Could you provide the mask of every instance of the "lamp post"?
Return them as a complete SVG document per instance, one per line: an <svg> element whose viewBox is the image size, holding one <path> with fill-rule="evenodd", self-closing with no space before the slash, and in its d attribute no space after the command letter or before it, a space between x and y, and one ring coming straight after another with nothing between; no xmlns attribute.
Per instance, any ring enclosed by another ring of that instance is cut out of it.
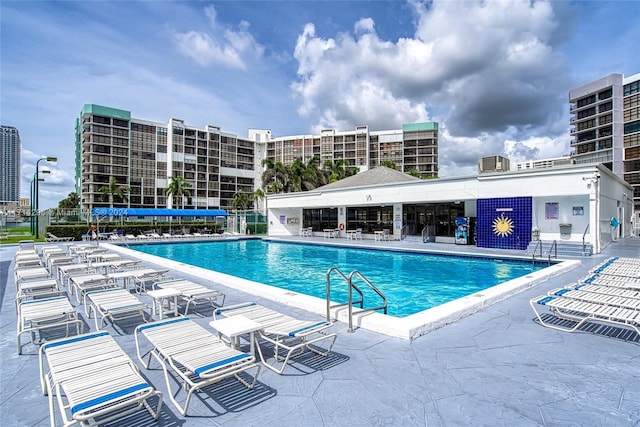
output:
<svg viewBox="0 0 640 427"><path fill-rule="evenodd" d="M57 157L48 156L39 159L36 164L36 169L34 175L34 192L35 214L36 214L35 221L35 239L37 240L39 237L39 200L38 187L38 183L40 179L38 175L39 171L39 163L42 161L53 162L57 162ZM50 173L50 171L42 171L42 173ZM41 180L44 181L44 179Z"/></svg>

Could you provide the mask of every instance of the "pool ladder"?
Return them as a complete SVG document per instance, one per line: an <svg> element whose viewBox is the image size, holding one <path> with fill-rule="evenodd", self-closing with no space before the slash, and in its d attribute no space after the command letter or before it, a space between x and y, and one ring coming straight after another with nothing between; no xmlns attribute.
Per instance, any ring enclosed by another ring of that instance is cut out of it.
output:
<svg viewBox="0 0 640 427"><path fill-rule="evenodd" d="M357 270L352 271L347 277L340 269L334 266L328 269L326 276L326 298L327 310L326 315L327 321L331 321L330 310L337 307L348 306L348 328L347 332L354 332L353 327L353 305L358 304L362 312L379 310L383 310L387 315L387 299L383 293L376 287L361 273ZM345 303L331 305L331 276L333 272L337 273L348 284L348 301ZM383 303L382 305L364 310L364 295L358 286L353 283L353 280L356 276L361 279L364 283L382 298ZM359 300L353 301L353 291L359 294Z"/></svg>

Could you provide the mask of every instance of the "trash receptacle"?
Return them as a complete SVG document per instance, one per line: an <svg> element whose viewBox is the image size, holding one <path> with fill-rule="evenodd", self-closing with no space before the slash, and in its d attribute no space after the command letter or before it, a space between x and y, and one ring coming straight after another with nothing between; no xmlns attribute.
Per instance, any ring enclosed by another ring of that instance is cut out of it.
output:
<svg viewBox="0 0 640 427"><path fill-rule="evenodd" d="M572 224L559 224L560 232L561 235L571 235L572 231Z"/></svg>

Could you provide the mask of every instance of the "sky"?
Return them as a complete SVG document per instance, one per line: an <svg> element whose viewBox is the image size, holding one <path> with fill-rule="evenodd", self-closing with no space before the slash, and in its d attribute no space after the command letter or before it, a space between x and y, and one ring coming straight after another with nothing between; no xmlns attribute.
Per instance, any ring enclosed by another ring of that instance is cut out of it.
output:
<svg viewBox="0 0 640 427"><path fill-rule="evenodd" d="M249 128L271 129L273 137L316 133L325 128L347 131L364 124L371 130L399 129L405 123L435 121L439 123L439 175L443 177L475 175L479 157L500 154L515 162L570 154L568 90L616 72L629 76L640 72L640 1L455 1L451 0L369 1L16 1L0 0L0 123L19 129L22 143L21 195L27 198L37 159L47 156L59 157L57 164L40 163L40 168L52 171L40 185L40 208L55 207L75 189L75 122L84 104L97 104L131 111L132 117L165 123L171 118L183 119L188 126L218 125L222 131L246 137Z"/></svg>

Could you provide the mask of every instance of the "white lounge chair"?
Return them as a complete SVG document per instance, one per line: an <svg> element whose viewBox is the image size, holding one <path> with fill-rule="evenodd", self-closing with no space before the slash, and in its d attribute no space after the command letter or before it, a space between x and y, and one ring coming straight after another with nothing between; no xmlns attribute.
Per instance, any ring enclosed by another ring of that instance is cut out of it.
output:
<svg viewBox="0 0 640 427"><path fill-rule="evenodd" d="M177 279L175 280L170 280L157 282L153 284L153 288L168 289L174 289L180 291L180 298L186 301L184 313L186 315L191 304L197 305L199 302L206 301L214 308L224 305L225 295L223 292L211 289L199 284L183 279Z"/></svg>
<svg viewBox="0 0 640 427"><path fill-rule="evenodd" d="M20 251L27 250L31 250L35 251L35 241L33 240L21 240L20 242L19 240L19 245Z"/></svg>
<svg viewBox="0 0 640 427"><path fill-rule="evenodd" d="M161 270L145 269L140 271L132 271L132 276L131 280L133 281L135 291L139 293L146 292L146 287L147 283L154 283L154 282L171 280L172 278L166 275L169 270Z"/></svg>
<svg viewBox="0 0 640 427"><path fill-rule="evenodd" d="M52 278L47 278L43 279L38 279L20 282L17 287L16 300L16 311L18 304L24 301L38 297L47 296L59 296L61 292L57 279Z"/></svg>
<svg viewBox="0 0 640 427"><path fill-rule="evenodd" d="M141 317L142 321L146 322L145 312L149 307L128 291L121 288L112 288L87 292L86 296L89 302L88 306L84 307L90 319L95 314L94 320L96 328L99 331L106 323L107 319L113 323L118 319L137 317Z"/></svg>
<svg viewBox="0 0 640 427"><path fill-rule="evenodd" d="M576 299L559 293L552 295L540 295L530 300L530 304L539 321L543 326L562 331L569 332L575 331L588 322L601 322L619 325L634 329L636 333L640 334L640 310L617 305L604 304L597 299L593 300ZM538 308L545 307L554 315L559 318L575 322L574 327L566 327L554 324L545 320Z"/></svg>
<svg viewBox="0 0 640 427"><path fill-rule="evenodd" d="M86 293L95 290L118 287L117 283L114 282L105 275L101 274L89 274L85 275L74 275L69 278L69 286L68 286L70 293L75 293L77 302L85 303Z"/></svg>
<svg viewBox="0 0 640 427"><path fill-rule="evenodd" d="M39 358L40 366L40 378L44 393L48 395L51 426L57 425L54 407L54 394L57 399L64 427L74 424L89 425L102 424L134 413L144 407L155 420L159 418L162 402L162 393L156 390L142 377L133 361L106 331L102 331L49 342L40 348ZM154 410L149 400L157 397L158 403Z"/></svg>
<svg viewBox="0 0 640 427"><path fill-rule="evenodd" d="M58 237L53 234L49 232L47 234L46 241L49 242L66 242L71 241L75 238L71 237Z"/></svg>
<svg viewBox="0 0 640 427"><path fill-rule="evenodd" d="M20 302L17 306L18 317L17 322L17 342L18 354L22 354L22 347L21 336L25 333L30 333L32 343L37 344L35 333L47 329L66 327L66 334L69 335L70 328L75 325L77 334L82 333L83 327L82 321L77 317L77 313L67 297L63 296L48 298Z"/></svg>
<svg viewBox="0 0 640 427"><path fill-rule="evenodd" d="M329 334L325 331L334 324L326 321L315 321L300 320L273 310L266 308L255 303L250 302L214 309L214 318L222 317L243 316L260 324L262 328L259 332L260 338L274 346L274 360L271 364L267 362L260 345L257 346L262 363L268 368L279 374L283 373L291 357L302 354L306 349L322 356L327 356L331 350L336 340L336 333ZM328 348L324 351L320 351L316 345L324 340L329 342ZM285 353L283 357L280 353L281 349Z"/></svg>
<svg viewBox="0 0 640 427"><path fill-rule="evenodd" d="M233 376L251 390L254 386L260 371L260 365L257 364L254 356L229 347L216 336L187 317L161 321L138 326L135 331L135 339L138 358L148 370L152 356L161 364L164 372L169 397L181 414L186 415L192 395L196 392L221 380ZM173 380L170 376L169 369L179 376L187 395L186 400L182 406L175 398L176 394L172 389L171 384ZM252 382L245 381L239 374L254 368L256 369ZM152 348L143 354L142 347L144 343L143 336ZM143 360L147 354L147 361Z"/></svg>
<svg viewBox="0 0 640 427"><path fill-rule="evenodd" d="M44 267L32 267L28 268L24 268L14 269L14 281L17 287L21 281L32 280L43 278L50 278L51 276L49 271Z"/></svg>

